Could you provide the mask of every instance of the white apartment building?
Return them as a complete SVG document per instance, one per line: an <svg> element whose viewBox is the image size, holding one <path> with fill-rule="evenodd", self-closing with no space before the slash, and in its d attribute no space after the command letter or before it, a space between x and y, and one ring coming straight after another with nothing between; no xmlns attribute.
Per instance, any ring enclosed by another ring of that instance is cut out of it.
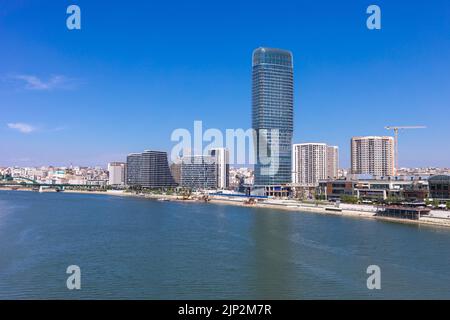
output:
<svg viewBox="0 0 450 320"><path fill-rule="evenodd" d="M108 169L109 177L108 184L110 185L117 186L121 186L125 185L126 168L126 164L121 162L111 162L113 163L108 163Z"/></svg>
<svg viewBox="0 0 450 320"><path fill-rule="evenodd" d="M328 146L324 143L302 143L302 144L293 144L292 165L293 170L292 175L292 183L298 185L308 187L313 187L318 186L319 181L329 177L334 178L338 176L339 164L339 150L337 146Z"/></svg>
<svg viewBox="0 0 450 320"><path fill-rule="evenodd" d="M395 161L394 142L394 138L389 136L366 136L364 137L353 137L351 140L351 170L353 174L370 174L376 176L393 176L395 173Z"/></svg>
<svg viewBox="0 0 450 320"><path fill-rule="evenodd" d="M227 189L229 186L229 153L228 149L224 148L214 148L210 150L210 155L215 158L216 168L216 173L217 189Z"/></svg>

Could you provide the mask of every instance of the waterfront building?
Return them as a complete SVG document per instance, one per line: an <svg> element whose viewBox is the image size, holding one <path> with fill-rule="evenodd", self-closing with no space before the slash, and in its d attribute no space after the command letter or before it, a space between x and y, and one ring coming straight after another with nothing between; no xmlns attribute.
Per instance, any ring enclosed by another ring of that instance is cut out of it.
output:
<svg viewBox="0 0 450 320"><path fill-rule="evenodd" d="M448 175L435 175L437 176L433 176L428 179L430 192L430 198L434 200L442 201L442 202L446 201L450 201L450 176Z"/></svg>
<svg viewBox="0 0 450 320"><path fill-rule="evenodd" d="M353 174L370 174L376 176L394 176L395 161L394 150L394 138L389 136L368 136L364 137L353 137L351 140L351 170Z"/></svg>
<svg viewBox="0 0 450 320"><path fill-rule="evenodd" d="M293 156L292 154L293 164L292 182L294 185L309 186L317 186L319 180L327 178L327 145L323 143L302 143L302 144L293 144Z"/></svg>
<svg viewBox="0 0 450 320"><path fill-rule="evenodd" d="M294 144L292 150L292 183L295 185L305 187L317 187L319 180L330 178L337 178L339 167L338 163L339 159L338 150L338 146L328 146L324 143L304 143L300 144Z"/></svg>
<svg viewBox="0 0 450 320"><path fill-rule="evenodd" d="M378 208L376 215L377 216L396 218L398 219L419 220L420 217L429 215L431 209L425 208L421 208L405 206L385 206L387 207Z"/></svg>
<svg viewBox="0 0 450 320"><path fill-rule="evenodd" d="M357 177L353 176L345 179L327 179L319 181L319 185L317 189L317 195L329 200L336 200L345 197L354 197L361 200L387 200L388 198L409 201L422 201L428 197L429 186L428 181L419 177L383 177L378 178L370 177Z"/></svg>
<svg viewBox="0 0 450 320"><path fill-rule="evenodd" d="M171 174L168 163L167 152L149 150L145 150L143 153L136 153L128 155L127 160L127 184L134 187L153 188L168 188L177 186Z"/></svg>
<svg viewBox="0 0 450 320"><path fill-rule="evenodd" d="M179 185L181 185L181 160L175 162L170 165L170 170L175 182Z"/></svg>
<svg viewBox="0 0 450 320"><path fill-rule="evenodd" d="M140 175L141 157L141 153L132 153L127 156L127 161L126 180L126 184L129 186L139 186L140 184Z"/></svg>
<svg viewBox="0 0 450 320"><path fill-rule="evenodd" d="M216 173L217 189L229 189L229 153L228 149L224 148L214 148L210 150L210 156L214 158L214 161L216 165Z"/></svg>
<svg viewBox="0 0 450 320"><path fill-rule="evenodd" d="M108 174L109 176L108 181L108 185L115 186L123 186L125 185L126 173L126 164L122 162L111 162L113 163L108 163Z"/></svg>
<svg viewBox="0 0 450 320"><path fill-rule="evenodd" d="M217 189L217 166L215 162L215 158L210 156L204 156L201 155L197 156L184 156L181 165L181 186L185 188L196 189Z"/></svg>
<svg viewBox="0 0 450 320"><path fill-rule="evenodd" d="M269 48L259 48L253 51L252 64L252 126L256 134L254 141L255 158L254 185L261 186L287 184L291 182L292 167L291 156L293 128L293 95L294 91L293 78L293 59L291 51Z"/></svg>
<svg viewBox="0 0 450 320"><path fill-rule="evenodd" d="M327 170L327 175L326 173L327 178L337 178L339 175L339 150L338 146L327 146L326 160Z"/></svg>

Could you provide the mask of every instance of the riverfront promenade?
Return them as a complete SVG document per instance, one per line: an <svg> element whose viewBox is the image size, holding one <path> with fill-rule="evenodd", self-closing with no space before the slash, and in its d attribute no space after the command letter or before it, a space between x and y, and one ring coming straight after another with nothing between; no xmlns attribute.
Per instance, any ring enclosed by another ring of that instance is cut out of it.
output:
<svg viewBox="0 0 450 320"><path fill-rule="evenodd" d="M420 217L420 220L411 220L376 216L377 207L370 205L340 204L339 209L342 211L335 211L336 207L332 204L326 204L320 203L316 204L303 202L296 200L266 199L251 204L247 202L248 198L244 197L235 197L223 195L209 195L208 202L215 204L219 204L240 206L262 208L282 210L293 212L307 212L321 214L334 215L353 218L373 219L400 223L404 223L445 227L450 227L450 212L438 210L432 211L430 215L426 217ZM180 196L176 195L150 194L137 194L128 192L116 191L110 191L108 192L94 192L98 194L105 194L119 196L127 196L145 198L156 200L177 201L198 203L205 201L200 199L184 199ZM87 191L75 191L69 190L64 192L87 193L94 193Z"/></svg>
<svg viewBox="0 0 450 320"><path fill-rule="evenodd" d="M450 211L433 210L428 216L422 217L418 220L413 220L376 216L376 206L368 205L346 204L341 203L337 209L334 204L316 203L308 203L296 200L268 199L263 199L253 203L249 203L247 197L236 197L224 195L209 195L207 203L217 204L238 206L273 209L294 212L305 212L339 216L353 218L374 219L393 222L444 227L450 227ZM114 196L133 197L165 201L179 201L187 203L191 203L206 202L199 197L193 197L186 199L179 195L133 193L124 191L111 190L107 191L93 191L71 190L64 190L65 193L110 195ZM30 189L18 189L14 191L30 191ZM0 190L9 190L11 189L0 188Z"/></svg>

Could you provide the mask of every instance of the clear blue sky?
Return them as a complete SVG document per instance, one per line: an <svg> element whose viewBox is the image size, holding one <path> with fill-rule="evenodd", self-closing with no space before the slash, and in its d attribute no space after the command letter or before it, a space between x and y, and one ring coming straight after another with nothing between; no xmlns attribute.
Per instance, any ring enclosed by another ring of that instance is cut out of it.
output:
<svg viewBox="0 0 450 320"><path fill-rule="evenodd" d="M400 166L450 166L450 0L435 0L430 2L405 0L275 1L211 1L102 1L84 0L36 1L0 1L0 165L105 165L107 161L123 160L127 153L150 149L170 151L173 145L169 138L175 128L192 128L194 120L202 120L206 128L249 128L251 124L251 55L254 48L264 46L288 49L294 53L295 94L295 125L294 142L324 142L340 146L342 167L349 166L349 139L355 135L387 135L384 125L427 125L428 129L402 132L400 140ZM82 14L82 30L70 32L66 27L66 7L71 4L79 4ZM380 5L382 12L382 30L369 31L366 27L366 7L371 4Z"/></svg>

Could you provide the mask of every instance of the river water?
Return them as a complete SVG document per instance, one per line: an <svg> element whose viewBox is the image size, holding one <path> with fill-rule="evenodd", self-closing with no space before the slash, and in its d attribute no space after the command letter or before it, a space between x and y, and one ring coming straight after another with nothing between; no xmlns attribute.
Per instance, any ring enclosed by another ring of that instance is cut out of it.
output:
<svg viewBox="0 0 450 320"><path fill-rule="evenodd" d="M0 299L120 299L388 299L392 298L435 299L450 298L450 229L444 228L421 226L307 213L200 203L164 202L136 198L102 195L0 191ZM81 290L68 290L66 268L75 264L81 268ZM378 265L381 271L381 290L368 290L366 281L369 276L366 272L369 265Z"/></svg>

